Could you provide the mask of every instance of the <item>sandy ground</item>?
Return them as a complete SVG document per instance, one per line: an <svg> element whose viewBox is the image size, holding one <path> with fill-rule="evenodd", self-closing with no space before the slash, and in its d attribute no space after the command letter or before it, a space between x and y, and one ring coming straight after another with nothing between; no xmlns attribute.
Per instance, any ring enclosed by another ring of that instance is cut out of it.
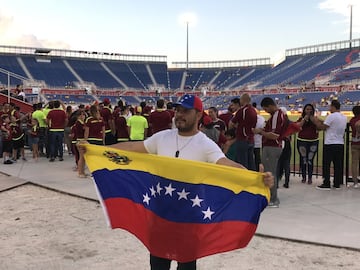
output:
<svg viewBox="0 0 360 270"><path fill-rule="evenodd" d="M116 269L133 270L149 269L148 262L148 252L136 238L123 230L110 230L106 226L102 210L98 203L66 195L31 185L25 185L18 188L0 193L0 269L107 269ZM204 258L198 261L198 269L214 269L218 270L245 269L309 269L319 270L342 269L360 269L360 252L343 249L303 244L280 240L260 237L254 237L247 248ZM176 269L176 263L172 263L172 269Z"/></svg>

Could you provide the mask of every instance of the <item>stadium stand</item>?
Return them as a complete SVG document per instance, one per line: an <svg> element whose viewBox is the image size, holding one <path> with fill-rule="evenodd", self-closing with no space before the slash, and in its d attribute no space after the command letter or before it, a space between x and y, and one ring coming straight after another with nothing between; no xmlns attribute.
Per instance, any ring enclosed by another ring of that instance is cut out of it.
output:
<svg viewBox="0 0 360 270"><path fill-rule="evenodd" d="M23 56L21 58L26 67L34 78L45 81L47 84L56 87L63 87L67 86L71 82L76 81L76 78L69 70L61 59L51 58L53 59L47 58L49 59L40 58L29 56Z"/></svg>
<svg viewBox="0 0 360 270"><path fill-rule="evenodd" d="M206 106L214 106L225 110L232 97L241 95L242 91L252 92L253 100L259 104L264 94L273 97L281 105L287 106L291 109L297 109L306 103L314 103L320 108L325 108L330 99L337 98L346 106L351 106L355 100L360 100L359 91L350 90L359 90L360 74L360 39L354 40L351 49L348 41L342 41L286 50L286 58L279 65L273 66L268 58L241 60L202 62L189 62L186 70L184 62L176 62L174 68L168 68L165 56L124 55L95 52L29 48L25 47L0 46L0 86L3 90L7 84L7 71L20 75L16 78L11 78L10 85L14 85L24 82L28 94L32 94L32 87L45 88L33 82L44 82L46 89L67 89L71 92L60 91L55 93L42 90L39 95L45 99L61 98L65 102L73 104L80 103L89 103L108 97L112 103L116 103L120 97L129 104L138 104L141 100L153 105L160 96L171 101L176 101L180 94L191 91L201 96ZM30 99L39 99L38 94L33 94ZM70 90L77 90L81 92L75 93Z"/></svg>

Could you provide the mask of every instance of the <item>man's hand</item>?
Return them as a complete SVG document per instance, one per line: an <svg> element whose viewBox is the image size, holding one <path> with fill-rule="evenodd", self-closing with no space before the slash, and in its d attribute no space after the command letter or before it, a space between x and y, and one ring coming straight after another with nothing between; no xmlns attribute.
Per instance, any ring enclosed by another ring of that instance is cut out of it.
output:
<svg viewBox="0 0 360 270"><path fill-rule="evenodd" d="M263 131L263 129L259 128L252 128L253 133L256 134L261 134Z"/></svg>
<svg viewBox="0 0 360 270"><path fill-rule="evenodd" d="M259 164L259 172L263 173L264 174L264 178L263 181L265 185L266 186L270 188L274 186L274 177L271 172L264 172L264 168L263 164Z"/></svg>

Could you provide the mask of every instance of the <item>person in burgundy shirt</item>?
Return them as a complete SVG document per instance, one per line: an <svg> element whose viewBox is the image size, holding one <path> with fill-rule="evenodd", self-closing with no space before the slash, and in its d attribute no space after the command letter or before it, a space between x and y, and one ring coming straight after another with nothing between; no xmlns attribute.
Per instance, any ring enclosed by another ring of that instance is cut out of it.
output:
<svg viewBox="0 0 360 270"><path fill-rule="evenodd" d="M229 127L229 123L232 118L233 118L233 113L231 104L230 106L229 104L227 112L219 115L218 118L224 122L227 128Z"/></svg>
<svg viewBox="0 0 360 270"><path fill-rule="evenodd" d="M210 107L208 110L208 114L211 119L213 123L213 126L217 129L224 135L226 130L227 130L227 126L224 121L218 118L218 109L214 107Z"/></svg>
<svg viewBox="0 0 360 270"><path fill-rule="evenodd" d="M107 98L105 98L103 102L103 106L100 110L100 114L102 118L105 125L105 145L110 145L116 143L115 139L113 134L115 134L115 127L114 122L112 109L110 107L110 100Z"/></svg>
<svg viewBox="0 0 360 270"><path fill-rule="evenodd" d="M105 125L100 115L97 105L92 105L89 110L90 115L86 120L85 122L85 126L84 139L87 140L90 144L103 145L105 144Z"/></svg>
<svg viewBox="0 0 360 270"><path fill-rule="evenodd" d="M282 152L282 138L286 128L287 118L281 109L279 109L277 105L273 99L269 97L265 97L261 102L261 106L266 112L270 114L270 118L266 122L264 129L256 128L254 129L254 133L263 135L263 145L262 160L265 170L273 173L273 175L276 175L277 166L278 160ZM280 201L277 194L278 183L278 179L276 177L274 186L270 189L271 193L269 207L275 208L279 208Z"/></svg>
<svg viewBox="0 0 360 270"><path fill-rule="evenodd" d="M241 106L229 123L229 128L236 128L236 143L235 141L236 149L236 161L244 166L248 169L255 170L254 149L254 133L253 129L255 128L257 121L257 113L254 107L253 108L250 102L251 100L250 95L246 93L241 96L240 101Z"/></svg>
<svg viewBox="0 0 360 270"><path fill-rule="evenodd" d="M60 108L61 104L58 100L53 101L54 107L48 114L47 117L47 123L49 127L49 131L50 153L50 162L54 161L56 156L59 155L59 161L63 161L63 149L64 133L64 129L68 122L68 118L64 110Z"/></svg>
<svg viewBox="0 0 360 270"><path fill-rule="evenodd" d="M159 99L158 101L157 99L157 107L155 111L154 111L150 114L148 119L149 127L151 130L151 134L154 134L158 132L163 130L170 129L171 127L172 122L172 118L169 112L164 108L165 102L163 99Z"/></svg>
<svg viewBox="0 0 360 270"><path fill-rule="evenodd" d="M114 116L114 121L115 125L117 142L120 142L129 141L129 135L128 131L127 122L126 116L128 115L129 111L128 107L123 105L119 105L117 109L115 110L113 114Z"/></svg>
<svg viewBox="0 0 360 270"><path fill-rule="evenodd" d="M80 155L77 146L77 142L84 140L85 127L85 123L84 123L86 115L84 111L80 110L78 110L72 115L71 119L72 121L71 132L72 150L74 154L75 158L76 166L76 170L78 171L78 175L81 179L86 177L85 170L85 161L83 156L80 157Z"/></svg>
<svg viewBox="0 0 360 270"><path fill-rule="evenodd" d="M1 115L2 122L1 126L2 138L2 144L3 150L2 148L4 161L3 163L8 165L9 164L13 164L13 161L11 161L12 149L12 136L10 122L10 117L9 115L5 113L6 114Z"/></svg>
<svg viewBox="0 0 360 270"><path fill-rule="evenodd" d="M360 106L354 106L352 110L354 117L350 119L350 124L352 135L351 148L352 158L351 162L352 168L352 178L354 183L353 187L356 188L360 188L360 186L358 182L359 172L360 150Z"/></svg>
<svg viewBox="0 0 360 270"><path fill-rule="evenodd" d="M306 183L307 175L308 177L308 184L312 184L313 162L314 158L318 151L319 138L318 137L318 131L316 125L312 122L310 118L315 115L315 107L311 104L306 104L303 109L302 116L296 121L300 124L301 129L298 134L297 141L297 147L300 157L300 165L302 176L302 183Z"/></svg>

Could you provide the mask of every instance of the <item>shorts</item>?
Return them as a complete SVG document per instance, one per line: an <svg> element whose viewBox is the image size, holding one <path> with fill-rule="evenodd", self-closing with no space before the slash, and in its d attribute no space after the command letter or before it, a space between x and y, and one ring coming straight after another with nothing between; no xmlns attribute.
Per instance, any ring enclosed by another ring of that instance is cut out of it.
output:
<svg viewBox="0 0 360 270"><path fill-rule="evenodd" d="M31 149L32 147L33 144L38 144L39 142L39 137L35 137L29 136L28 139L28 144Z"/></svg>
<svg viewBox="0 0 360 270"><path fill-rule="evenodd" d="M24 140L24 138L22 138L18 140L14 140L12 141L13 145L13 149L18 150L24 148L24 143L25 145Z"/></svg>
<svg viewBox="0 0 360 270"><path fill-rule="evenodd" d="M103 147L104 144L102 140L94 140L88 139L88 143L90 144L97 145L102 145Z"/></svg>
<svg viewBox="0 0 360 270"><path fill-rule="evenodd" d="M12 141L3 141L3 152L11 153L13 148L13 146Z"/></svg>

